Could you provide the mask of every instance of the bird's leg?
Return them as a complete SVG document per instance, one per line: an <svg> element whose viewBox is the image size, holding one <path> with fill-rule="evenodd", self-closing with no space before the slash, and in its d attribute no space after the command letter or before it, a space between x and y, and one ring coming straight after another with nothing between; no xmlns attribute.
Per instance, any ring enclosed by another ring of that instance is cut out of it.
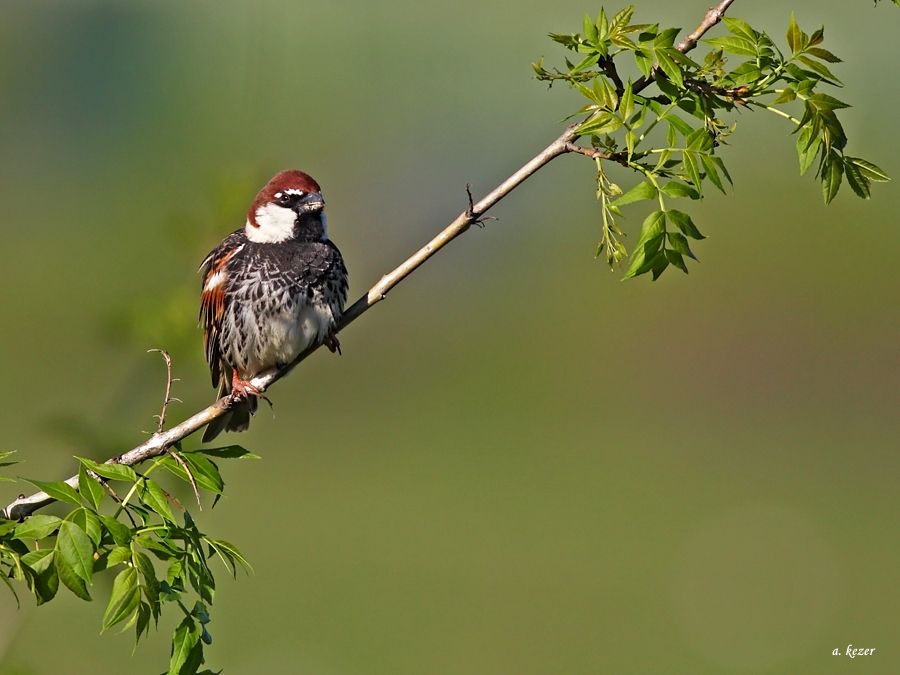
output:
<svg viewBox="0 0 900 675"><path fill-rule="evenodd" d="M262 395L262 391L249 382L251 381L240 379L236 369L232 371L232 397L236 399L244 398L250 396L250 395L258 397Z"/></svg>
<svg viewBox="0 0 900 675"><path fill-rule="evenodd" d="M340 355L342 355L340 343L335 333L331 331L322 342L332 353L337 353Z"/></svg>

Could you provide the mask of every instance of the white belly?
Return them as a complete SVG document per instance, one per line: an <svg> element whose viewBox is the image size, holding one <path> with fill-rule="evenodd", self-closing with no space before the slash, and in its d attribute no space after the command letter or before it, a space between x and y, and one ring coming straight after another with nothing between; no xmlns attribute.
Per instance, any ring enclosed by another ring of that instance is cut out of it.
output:
<svg viewBox="0 0 900 675"><path fill-rule="evenodd" d="M324 339L334 325L334 318L330 307L325 304L304 304L267 317L263 322L255 344L250 350L247 366L248 375L252 376L268 368L289 363L310 346Z"/></svg>

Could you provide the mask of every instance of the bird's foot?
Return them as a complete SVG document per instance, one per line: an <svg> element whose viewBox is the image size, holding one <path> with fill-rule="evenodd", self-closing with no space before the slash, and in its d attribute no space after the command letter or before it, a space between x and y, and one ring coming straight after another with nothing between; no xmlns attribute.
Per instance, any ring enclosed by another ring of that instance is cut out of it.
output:
<svg viewBox="0 0 900 675"><path fill-rule="evenodd" d="M340 355L342 355L340 343L337 337L334 333L330 333L323 341L323 344L333 353L337 353Z"/></svg>
<svg viewBox="0 0 900 675"><path fill-rule="evenodd" d="M231 396L235 399L241 399L250 396L262 397L262 390L253 385L250 381L241 379L235 371L232 378L232 391Z"/></svg>

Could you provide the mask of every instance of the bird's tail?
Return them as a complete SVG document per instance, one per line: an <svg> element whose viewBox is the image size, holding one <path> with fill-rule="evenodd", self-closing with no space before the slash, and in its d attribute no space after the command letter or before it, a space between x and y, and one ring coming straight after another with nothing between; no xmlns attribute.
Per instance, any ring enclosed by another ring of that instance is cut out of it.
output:
<svg viewBox="0 0 900 675"><path fill-rule="evenodd" d="M210 422L205 431L202 439L204 443L212 441L223 431L229 431L240 432L248 429L251 417L256 413L258 406L258 401L255 396L249 395L234 405L229 411ZM231 393L230 377L223 377L219 388L218 399Z"/></svg>

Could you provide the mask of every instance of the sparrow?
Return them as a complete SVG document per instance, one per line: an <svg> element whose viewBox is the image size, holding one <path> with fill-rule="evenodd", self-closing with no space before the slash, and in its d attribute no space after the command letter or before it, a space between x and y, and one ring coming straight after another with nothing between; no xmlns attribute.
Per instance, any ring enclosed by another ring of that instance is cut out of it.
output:
<svg viewBox="0 0 900 675"><path fill-rule="evenodd" d="M311 176L295 169L279 172L260 190L248 211L245 226L232 233L207 255L200 267L202 282L200 314L205 354L210 368L213 387L218 387L218 396L231 395L236 405L208 425L202 440L208 443L222 431L245 431L257 409L260 392L249 381L267 369L287 365L308 348L322 342L333 352L341 350L334 332L347 299L348 275L340 250L329 240L321 188Z"/></svg>

